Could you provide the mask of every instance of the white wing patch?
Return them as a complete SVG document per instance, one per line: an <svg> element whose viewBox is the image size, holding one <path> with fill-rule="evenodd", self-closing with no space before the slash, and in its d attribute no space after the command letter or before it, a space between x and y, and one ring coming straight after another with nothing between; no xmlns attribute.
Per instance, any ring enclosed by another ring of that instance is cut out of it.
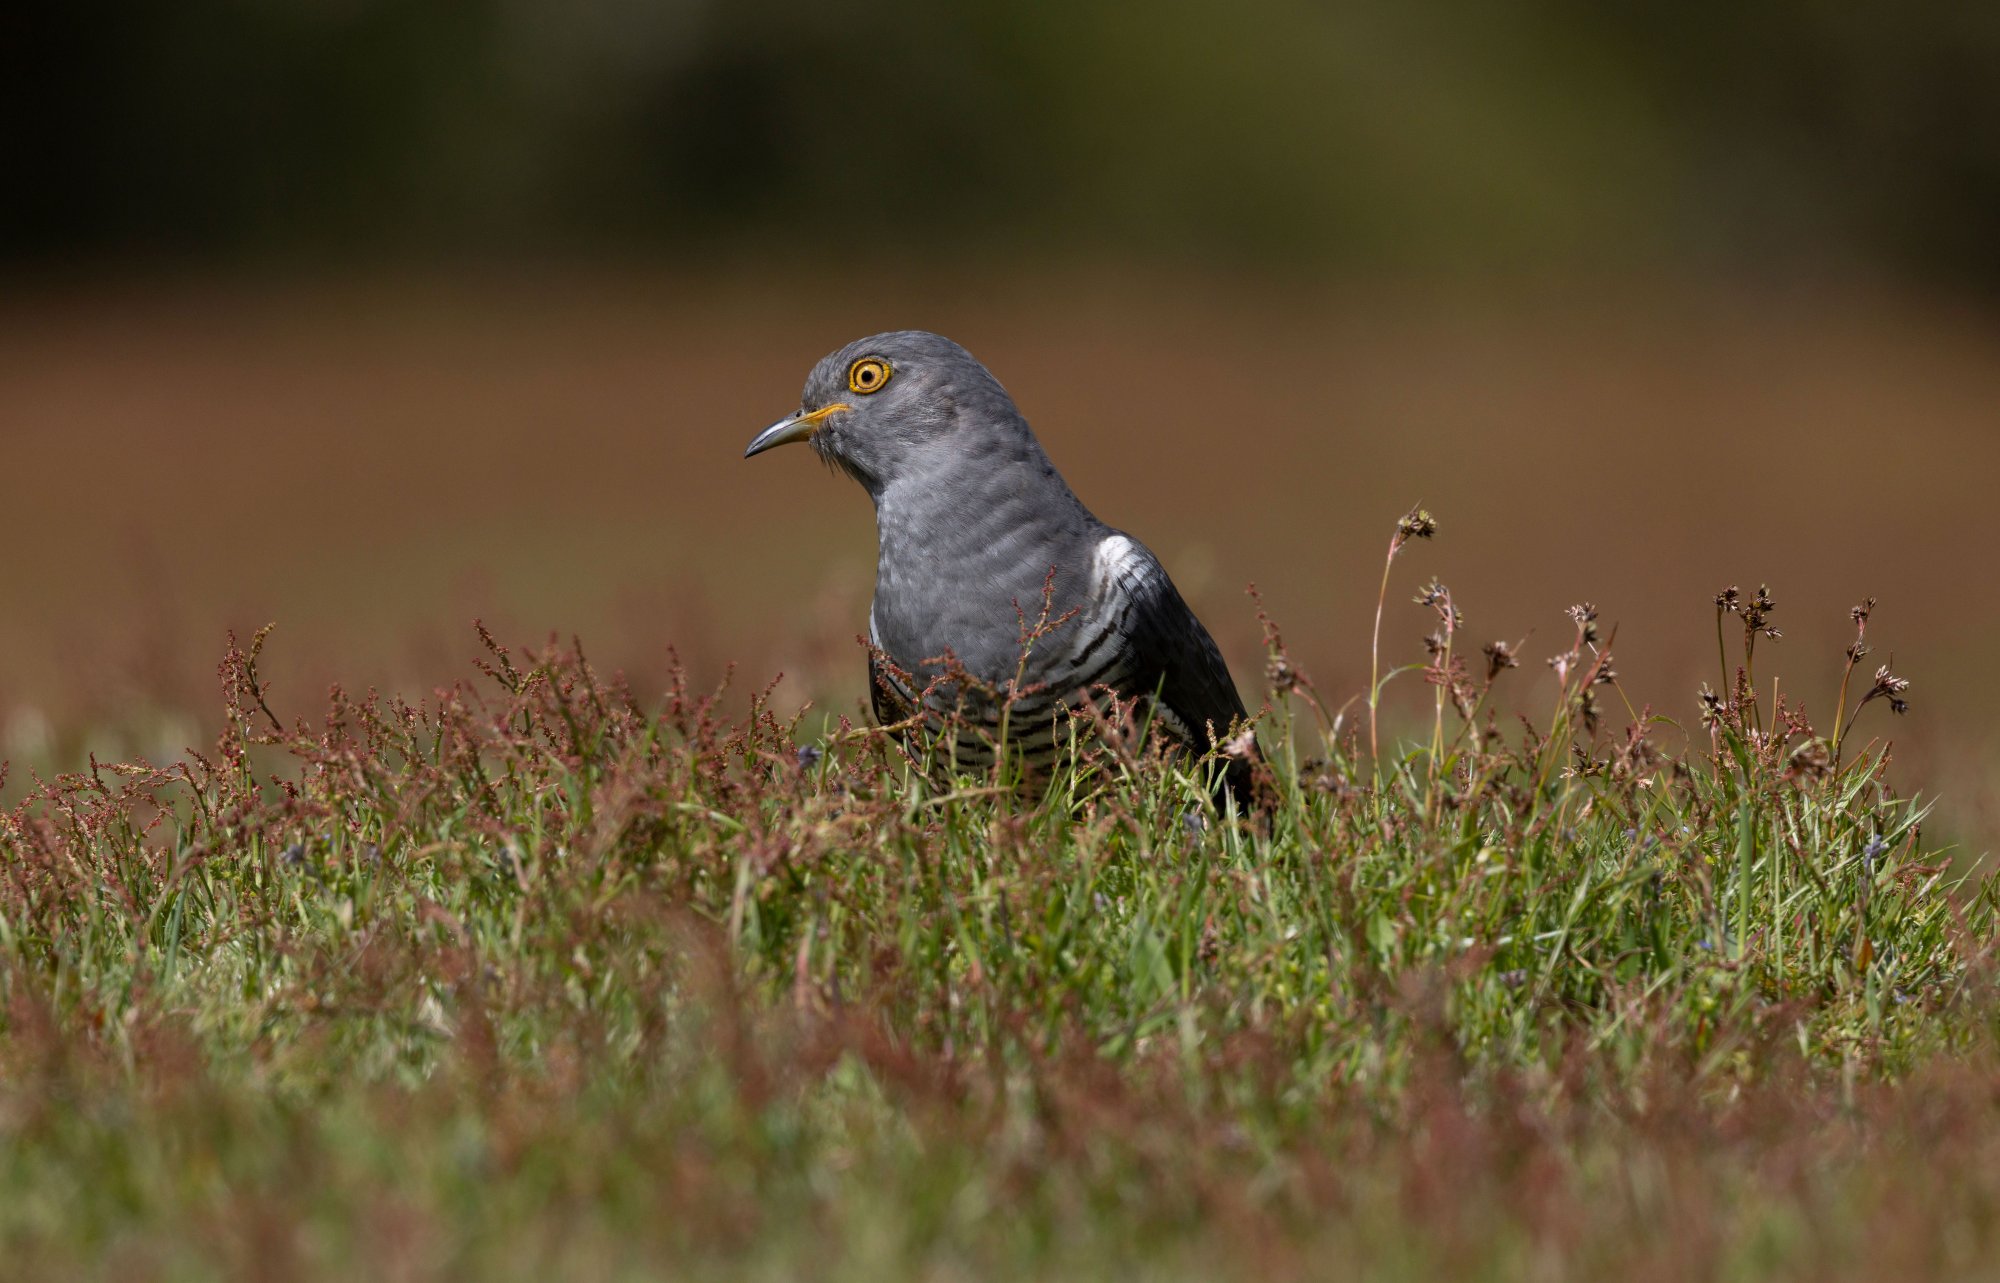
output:
<svg viewBox="0 0 2000 1283"><path fill-rule="evenodd" d="M1101 596L1115 584L1139 572L1143 567L1143 558L1138 546L1124 535L1114 533L1100 541L1093 555L1096 595Z"/></svg>

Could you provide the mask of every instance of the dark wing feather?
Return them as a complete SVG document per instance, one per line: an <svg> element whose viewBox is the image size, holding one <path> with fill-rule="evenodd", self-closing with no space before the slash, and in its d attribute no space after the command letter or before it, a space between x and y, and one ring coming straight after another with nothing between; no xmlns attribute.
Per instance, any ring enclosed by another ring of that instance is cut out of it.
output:
<svg viewBox="0 0 2000 1283"><path fill-rule="evenodd" d="M900 684L884 664L880 652L871 646L868 657L868 672L872 712L880 725L891 726L903 722L916 712L914 702L907 697L900 688Z"/></svg>
<svg viewBox="0 0 2000 1283"><path fill-rule="evenodd" d="M1233 726L1248 716L1218 648L1151 552L1143 552L1143 567L1123 581L1130 596L1126 642L1133 664L1130 690L1156 692L1158 700L1172 716L1187 727L1196 751L1205 752L1228 739ZM1250 802L1250 774L1248 761L1233 759L1225 776L1228 786L1246 807Z"/></svg>

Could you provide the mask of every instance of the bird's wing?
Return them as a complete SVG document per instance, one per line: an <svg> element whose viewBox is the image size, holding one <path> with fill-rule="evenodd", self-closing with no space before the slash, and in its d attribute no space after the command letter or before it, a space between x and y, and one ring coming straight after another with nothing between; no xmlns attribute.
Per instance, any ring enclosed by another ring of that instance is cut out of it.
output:
<svg viewBox="0 0 2000 1283"><path fill-rule="evenodd" d="M1157 691L1158 702L1185 727L1192 747L1203 752L1228 737L1233 722L1246 718L1245 709L1220 653L1210 635L1190 609L1155 556L1134 540L1127 551L1121 549L1120 588L1127 598L1126 643L1132 663L1131 690Z"/></svg>
<svg viewBox="0 0 2000 1283"><path fill-rule="evenodd" d="M1127 689L1156 693L1156 726L1181 737L1196 752L1206 752L1229 740L1235 724L1245 719L1247 713L1216 645L1151 552L1133 542L1120 578L1129 614L1125 639L1135 679ZM1231 752L1218 782L1245 811L1257 805L1252 765L1257 755L1254 743L1247 752Z"/></svg>
<svg viewBox="0 0 2000 1283"><path fill-rule="evenodd" d="M905 720L916 712L915 701L895 674L884 664L880 651L871 646L868 657L868 669L871 706L878 723L884 726L892 726Z"/></svg>

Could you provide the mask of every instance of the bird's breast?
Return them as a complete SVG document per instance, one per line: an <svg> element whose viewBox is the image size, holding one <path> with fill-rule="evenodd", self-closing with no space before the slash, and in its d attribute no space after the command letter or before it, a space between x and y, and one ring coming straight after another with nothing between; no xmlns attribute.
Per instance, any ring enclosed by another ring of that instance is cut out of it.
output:
<svg viewBox="0 0 2000 1283"><path fill-rule="evenodd" d="M871 620L872 640L899 665L912 672L937 672L935 661L949 651L973 676L996 685L1016 678L1066 695L1081 686L1117 682L1124 674L1134 583L1146 559L1134 543L1115 532L1078 545L1012 536L973 520L961 532L939 532L929 541L895 536L885 527Z"/></svg>

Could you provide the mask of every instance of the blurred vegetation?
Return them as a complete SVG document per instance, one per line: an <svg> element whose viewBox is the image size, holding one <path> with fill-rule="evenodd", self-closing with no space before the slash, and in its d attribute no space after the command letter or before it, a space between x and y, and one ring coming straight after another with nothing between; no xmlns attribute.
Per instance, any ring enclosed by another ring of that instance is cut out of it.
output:
<svg viewBox="0 0 2000 1283"><path fill-rule="evenodd" d="M1988 288L1999 283L2000 9L1935 3L1883 8L1794 0L1751 6L1683 0L1604 6L1564 0L1432 4L1079 0L1064 6L871 0L861 4L469 0L190 0L172 5L32 0L0 17L14 124L0 143L13 194L0 210L0 257L19 265L111 256L222 259L455 252L792 251L873 259L893 251L1011 250L1400 269L1671 267L1773 271L1855 263Z"/></svg>

